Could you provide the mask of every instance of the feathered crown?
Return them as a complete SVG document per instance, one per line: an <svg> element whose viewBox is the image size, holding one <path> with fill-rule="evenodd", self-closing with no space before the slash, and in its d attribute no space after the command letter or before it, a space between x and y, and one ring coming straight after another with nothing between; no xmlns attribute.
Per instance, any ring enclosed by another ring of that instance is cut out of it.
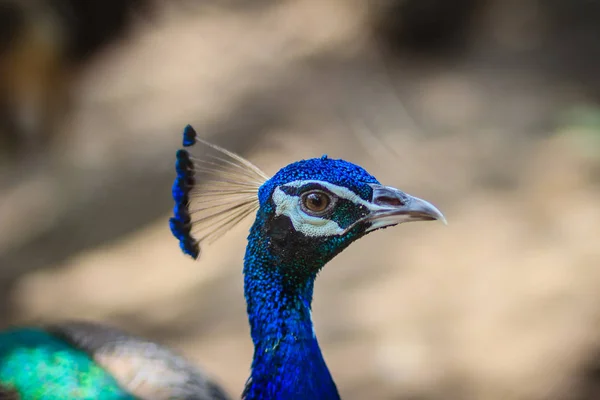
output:
<svg viewBox="0 0 600 400"><path fill-rule="evenodd" d="M179 240L182 251L195 259L200 256L200 244L205 241L211 242L217 239L250 214L256 212L259 206L258 190L269 178L264 172L247 160L225 149L199 138L193 127L189 124L183 131L183 148L176 152L176 169L177 175L172 190L173 198L175 202L174 215L170 220L170 227L173 234ZM192 156L188 149L198 144L204 145L208 151L200 158Z"/></svg>

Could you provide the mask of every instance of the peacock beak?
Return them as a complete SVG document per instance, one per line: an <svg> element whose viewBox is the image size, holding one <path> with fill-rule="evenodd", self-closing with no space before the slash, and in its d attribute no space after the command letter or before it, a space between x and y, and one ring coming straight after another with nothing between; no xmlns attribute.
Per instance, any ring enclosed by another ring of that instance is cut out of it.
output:
<svg viewBox="0 0 600 400"><path fill-rule="evenodd" d="M437 220L447 224L446 218L436 207L427 201L407 194L393 187L372 184L373 189L372 208L371 213L367 219L371 224L368 231L399 224L404 222Z"/></svg>

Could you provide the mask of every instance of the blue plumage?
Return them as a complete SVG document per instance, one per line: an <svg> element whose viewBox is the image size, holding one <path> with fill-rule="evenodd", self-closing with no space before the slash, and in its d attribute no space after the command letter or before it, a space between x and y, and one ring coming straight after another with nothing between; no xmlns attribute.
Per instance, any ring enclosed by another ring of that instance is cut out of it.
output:
<svg viewBox="0 0 600 400"><path fill-rule="evenodd" d="M184 129L183 134L183 146L185 147L189 147L195 144L196 142L197 133L196 132L192 126L188 124Z"/></svg>
<svg viewBox="0 0 600 400"><path fill-rule="evenodd" d="M207 185L189 195L189 200L184 206L179 192L175 193L175 217L170 226L186 253L190 252L184 241L191 240L198 245L206 236L194 236L195 229L203 230L206 221L211 221L210 229L226 230L251 212L256 211L256 218L250 230L244 261L244 290L252 339L255 347L251 373L243 393L245 400L266 399L339 399L338 391L326 364L313 329L311 309L315 277L324 265L354 241L372 231L410 221L443 219L442 214L431 204L379 183L376 178L360 167L347 161L322 157L295 162L283 168L270 179L248 162L219 148L213 147L232 158L225 163L236 168L219 182L226 185ZM184 145L190 146L199 140L190 126L184 130ZM177 165L177 181L184 172L201 170L202 166L195 163L192 168ZM181 224L180 213L193 216L188 224ZM217 193L217 205L210 205L210 193ZM206 213L198 219L193 215L196 211ZM198 210L190 208L197 200Z"/></svg>
<svg viewBox="0 0 600 400"><path fill-rule="evenodd" d="M377 180L360 167L345 161L323 157L296 162L285 167L259 189L260 208L248 239L244 270L245 294L255 352L251 377L245 392L246 399L272 398L289 399L339 399L337 389L324 360L314 333L310 314L314 283L318 271L332 258L364 233L361 228L342 236L330 236L314 238L298 235L289 230L278 246L264 236L266 228L274 218L275 210L272 198L275 188L290 182L307 180L324 182L348 188L365 200L370 198L373 190L369 184L378 184Z"/></svg>
<svg viewBox="0 0 600 400"><path fill-rule="evenodd" d="M191 237L191 217L188 209L189 199L189 193L195 184L194 171L194 166L187 151L182 149L177 151L175 168L177 175L172 188L172 194L175 202L174 211L174 216L169 221L170 227L172 234L180 240L180 246L182 251L194 258L198 258L199 254L199 243ZM189 125L184 132L184 146L193 144L195 142L193 129Z"/></svg>
<svg viewBox="0 0 600 400"><path fill-rule="evenodd" d="M361 167L352 163L339 159L333 159L326 157L316 158L295 162L286 166L280 170L260 188L258 196L261 206L265 205L268 201L275 187L279 186L288 182L310 180L315 181L323 181L331 184L348 188L355 192L363 199L368 200L372 193L372 187L368 184L378 184L378 180Z"/></svg>

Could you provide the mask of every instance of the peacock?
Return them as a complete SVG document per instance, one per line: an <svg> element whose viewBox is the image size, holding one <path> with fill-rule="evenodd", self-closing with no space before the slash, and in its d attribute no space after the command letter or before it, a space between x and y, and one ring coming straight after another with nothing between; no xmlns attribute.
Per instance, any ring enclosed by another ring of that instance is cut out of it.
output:
<svg viewBox="0 0 600 400"><path fill-rule="evenodd" d="M249 376L242 394L244 400L271 399L340 399L339 393L321 351L312 322L311 307L316 276L325 264L356 240L373 231L411 221L445 220L443 214L429 202L384 185L358 165L326 155L289 164L270 177L246 159L200 138L189 124L183 131L183 148L176 152L176 178L172 188L174 215L169 221L171 231L179 241L182 251L195 259L199 258L203 244L212 242L253 213L255 218L249 232L243 267L244 288L251 338L255 347ZM210 378L177 354L159 345L112 328L87 322L69 322L64 324L45 328L16 328L0 334L0 398L21 399L184 399L211 400L228 399L227 394ZM201 157L193 156L191 149L201 146L208 151Z"/></svg>

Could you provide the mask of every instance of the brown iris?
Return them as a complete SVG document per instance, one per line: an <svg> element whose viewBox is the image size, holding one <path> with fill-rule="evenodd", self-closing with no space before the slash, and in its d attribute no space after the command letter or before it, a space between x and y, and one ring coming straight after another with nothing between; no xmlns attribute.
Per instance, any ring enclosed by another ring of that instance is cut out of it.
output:
<svg viewBox="0 0 600 400"><path fill-rule="evenodd" d="M307 193L303 196L302 201L303 205L307 210L311 212L316 213L322 212L327 209L331 202L330 198L326 193L319 191L314 191Z"/></svg>

